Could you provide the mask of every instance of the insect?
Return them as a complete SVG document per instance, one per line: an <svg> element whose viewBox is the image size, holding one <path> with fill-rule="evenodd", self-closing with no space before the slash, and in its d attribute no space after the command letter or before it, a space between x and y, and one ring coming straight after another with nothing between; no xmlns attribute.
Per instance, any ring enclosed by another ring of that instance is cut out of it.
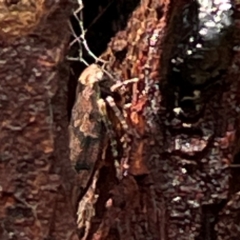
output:
<svg viewBox="0 0 240 240"><path fill-rule="evenodd" d="M70 137L70 157L72 164L77 172L79 173L79 180L81 183L81 188L86 189L96 169L104 158L104 153L103 149L106 149L109 141L110 144L115 166L118 178L121 178L121 174L118 154L116 137L112 127L112 125L108 115L107 106L110 107L118 120L122 128L125 133L122 137L123 141L126 141L126 133L128 130L128 125L125 120L125 117L116 105L113 97L105 93L106 97L102 99L100 83L105 80L104 72L98 65L93 64L86 68L79 78L76 94L76 100L72 110L71 122L69 127ZM111 85L108 92L115 91L119 88L124 87L124 84L115 83ZM127 83L131 82L130 79Z"/></svg>
<svg viewBox="0 0 240 240"><path fill-rule="evenodd" d="M91 65L83 72L79 78L78 83L76 94L76 100L72 110L71 120L69 128L70 138L70 159L75 169L79 174L79 180L81 184L82 189L85 189L90 179L94 175L95 164L100 161L101 157L101 151L103 147L105 136L104 132L104 128L102 120L102 110L105 106L100 106L102 102L100 99L100 91L98 83L103 77L103 73L97 65Z"/></svg>
<svg viewBox="0 0 240 240"><path fill-rule="evenodd" d="M116 91L120 88L123 90L126 84L137 81L134 79L125 81L127 82L110 84L110 88L102 95L103 89L101 89L101 82L105 80L104 71L96 64L92 64L83 71L79 78L76 93L76 100L72 110L71 120L69 128L70 138L70 159L74 168L77 172L77 184L81 190L76 190L76 196L78 205L78 226L82 236L87 234L91 226L91 220L96 216L96 212L94 206L97 202L99 197L97 183L101 168L107 165L106 155L109 157L109 148L111 153L116 174L116 179L121 180L128 170L128 155L130 150L130 146L128 136L130 130L123 114L116 104L113 96L111 96L111 92ZM116 135L109 117L107 108L111 109L123 131L122 135L118 137L124 153L120 154Z"/></svg>

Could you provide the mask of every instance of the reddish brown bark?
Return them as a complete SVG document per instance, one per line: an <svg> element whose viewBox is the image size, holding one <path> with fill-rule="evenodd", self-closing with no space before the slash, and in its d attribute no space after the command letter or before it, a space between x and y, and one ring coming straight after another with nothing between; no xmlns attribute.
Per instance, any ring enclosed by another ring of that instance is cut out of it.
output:
<svg viewBox="0 0 240 240"><path fill-rule="evenodd" d="M16 3L12 1L5 1L0 3L1 12L0 53L0 74L1 78L0 97L0 191L0 240L15 239L21 240L48 239L69 240L78 239L76 233L75 214L70 197L73 186L74 171L72 173L69 160L66 105L67 107L67 86L68 74L67 69L63 62L70 33L68 29L67 22L70 15L70 1L20 1Z"/></svg>
<svg viewBox="0 0 240 240"><path fill-rule="evenodd" d="M212 239L237 239L240 235L238 228L238 213L229 215L229 211L239 210L238 203L238 194L221 210L225 203L230 200L232 186L230 181L231 175L230 169L233 163L234 156L239 149L238 143L239 129L239 82L238 77L239 59L238 48L232 51L239 38L238 14L240 9L237 3L234 9L236 14L233 26L235 30L229 39L223 39L223 45L209 50L210 54L205 56L205 61L193 69L199 74L201 68L209 65L216 60L216 53L221 64L215 70L227 68L227 74L219 76L220 83L205 89L201 89L203 110L191 124L186 120L174 115L175 95L179 90L174 83L179 79L171 79L171 66L170 61L178 50L176 47L180 38L188 34L188 25L185 30L179 25L193 1L164 1L144 0L133 13L128 22L126 29L117 33L110 43L107 50L101 57L108 62L105 66L107 82L123 81L138 77L138 82L127 85L125 92L117 91L117 95L111 94L115 99L117 106L125 114L128 130L124 129L124 123L110 107L107 114L113 124L117 139L125 136L122 141L118 141L117 145L119 162L125 157L125 165L121 165L125 176L120 180L114 165L114 158L111 152L110 139L108 147L102 149L104 157L100 159L89 157L89 163L96 161L95 176L89 171L92 178L80 201L79 222L83 239L173 239L184 240L195 239L199 240ZM106 94L106 87L103 82L102 91ZM89 214L83 214L83 209L89 209ZM125 110L126 104L131 106Z"/></svg>
<svg viewBox="0 0 240 240"><path fill-rule="evenodd" d="M204 110L191 125L173 114L175 94L180 90L172 83L171 66L170 61L178 50L177 46L185 33L177 23L183 21L181 13L189 9L189 0L142 0L132 14L125 29L119 32L112 38L106 51L101 57L107 62L104 66L103 78L98 76L98 70L80 77L70 125L70 156L68 151L67 86L68 69L63 59L66 54L66 46L70 34L67 29L67 22L70 11L70 1L65 0L59 1L37 0L17 3L13 1L0 2L0 9L3 13L0 17L0 113L0 238L4 240L11 239L54 239L58 240L97 239L150 239L173 240L240 239L239 224L239 187L230 180L234 156L239 150L239 106L240 102L239 85L239 3L234 6L235 16L233 26L235 30L221 50L221 45L211 51L203 65L208 66L218 55L225 60L220 61L221 65L229 67L220 84L202 90ZM79 202L77 235L76 206ZM106 102L106 109L103 103L98 101L101 96ZM124 24L120 23L115 28L121 30ZM117 8L121 8L122 1L118 1ZM127 84L125 80L138 79ZM116 106L112 105L111 98L116 102ZM110 91L113 84L116 91ZM232 61L228 66L229 55ZM76 173L70 164L75 165Z"/></svg>

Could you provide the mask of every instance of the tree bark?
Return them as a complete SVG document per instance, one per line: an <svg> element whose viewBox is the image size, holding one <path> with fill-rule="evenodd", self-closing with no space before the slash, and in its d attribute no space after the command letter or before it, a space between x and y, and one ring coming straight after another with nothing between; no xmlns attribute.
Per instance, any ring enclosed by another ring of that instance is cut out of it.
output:
<svg viewBox="0 0 240 240"><path fill-rule="evenodd" d="M113 126L114 134L107 137L107 144L101 147L99 138L97 147L92 147L92 153L97 149L103 149L98 158L88 154L88 159L82 156L91 150L82 151L78 156L70 159L79 166L88 166L88 170L79 168L79 183L87 179L79 206L79 227L83 239L176 239L181 240L198 239L236 239L240 237L238 217L238 194L231 182L231 169L234 165L234 157L239 149L238 142L239 110L238 51L236 46L239 36L238 4L229 8L225 5L213 5L218 8L207 13L213 18L226 7L224 14L229 17L230 25L225 25L219 20L223 29L218 33L206 23L207 19L198 15L199 5L194 1L157 1L143 0L128 20L127 27L113 37L101 59L105 60L103 78L98 79L103 98L111 107L107 106L108 118ZM118 140L115 149L118 154L117 161L120 165L120 173L111 146L115 142L111 137ZM92 77L97 78L97 71L79 80L79 86ZM113 94L105 82L112 82L117 89ZM81 142L86 142L82 122L78 125L82 129ZM85 85L79 93L80 98L84 98ZM116 106L109 102L109 95L114 99ZM232 10L235 10L235 18L232 22ZM202 26L207 35L200 31ZM136 79L129 84L125 81ZM79 109L76 101L74 109ZM236 214L228 214L234 210Z"/></svg>
<svg viewBox="0 0 240 240"><path fill-rule="evenodd" d="M74 207L70 199L74 181L74 173L69 162L68 137L68 122L66 110L67 102L67 92L68 70L64 59L70 35L67 24L71 11L70 1L37 1L1 1L0 6L1 10L0 31L0 74L1 78L0 97L0 190L0 240L15 239L22 240L59 239L57 240L77 239Z"/></svg>
<svg viewBox="0 0 240 240"><path fill-rule="evenodd" d="M67 95L68 67L64 59L70 34L67 25L72 4L68 0L52 1L7 1L0 3L0 113L0 239L6 240L49 239L64 240L117 239L206 240L239 239L239 188L235 182L239 179L239 108L240 102L239 59L239 1L220 1L219 5L212 1L214 9L206 10L207 6L199 7L200 1L177 0L142 0L129 17L126 27L122 20L114 21L114 31L118 32L111 40L106 50L95 64L86 69L79 78L70 123L67 114ZM118 1L119 19L127 18L121 7L126 1ZM138 0L131 0L129 4L135 6ZM197 11L203 11L205 17L200 17ZM217 26L222 31L215 31Z"/></svg>

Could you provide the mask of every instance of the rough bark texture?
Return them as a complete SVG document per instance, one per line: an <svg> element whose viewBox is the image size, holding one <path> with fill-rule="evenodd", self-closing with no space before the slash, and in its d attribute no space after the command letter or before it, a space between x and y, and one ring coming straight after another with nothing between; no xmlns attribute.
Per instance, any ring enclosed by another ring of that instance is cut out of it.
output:
<svg viewBox="0 0 240 240"><path fill-rule="evenodd" d="M143 0L130 17L126 29L117 33L112 39L102 58L107 61L104 68L107 72L100 83L101 95L108 103L107 94L113 98L125 119L121 117L115 106L108 107L108 118L112 123L117 143L115 148L123 177L119 176L119 170L111 147L113 134L108 134L108 144L104 145L100 159L92 155L87 158L88 170L78 168L80 178L87 172L88 183L82 194L79 209L79 226L82 239L164 239L175 240L236 239L240 238L239 225L239 196L234 181L230 181L234 157L239 149L239 107L240 102L239 85L239 49L237 45L239 41L239 6L237 0L234 7L235 17L231 31L222 37L219 33L217 42L207 40L202 43L207 52L199 50L204 59L195 64L182 49L189 50L191 44L184 42L185 37L190 37L193 30L195 13L192 9L192 1L171 1ZM191 106L180 105L181 109L177 108L179 99L190 95L186 89L200 95L200 107L192 116ZM119 84L134 77L139 80L116 90L116 93L110 92L108 84ZM172 60L178 60L179 55L186 62L180 75L176 76ZM181 77L189 77L191 73L197 73L197 78L192 78L190 83ZM78 166L83 162L84 150L79 153ZM81 142L86 142L88 138L80 136ZM90 164L95 162L94 171ZM179 24L186 21L186 27ZM96 70L91 76L97 76ZM78 108L77 100L74 109ZM209 73L202 78L204 72ZM83 92L79 94L83 98Z"/></svg>
<svg viewBox="0 0 240 240"><path fill-rule="evenodd" d="M0 201L0 239L35 240L51 239L62 240L78 239L76 233L75 214L70 197L73 186L73 180L74 174L71 170L68 147L68 122L66 109L67 103L67 88L68 74L66 66L63 62L70 34L67 24L71 11L70 10L71 5L69 1L54 1L31 0L27 1L1 1L0 6L1 13L0 50L0 74L1 78L0 89Z"/></svg>
<svg viewBox="0 0 240 240"><path fill-rule="evenodd" d="M62 0L8 1L0 2L0 113L0 240L50 239L63 240L91 239L184 240L231 240L240 238L239 217L239 188L233 180L239 179L238 171L229 171L239 160L239 114L240 110L239 49L240 32L239 20L240 2L235 0L233 29L224 36L217 34L217 41L204 40L199 50L195 49L201 58L197 64L191 56L192 46L191 34L195 35L195 1L181 0L155 0L129 1L130 8L123 0L115 4L120 20L113 21L112 31L117 33L111 40L107 49L101 57L106 63L101 67L93 65L86 69L78 80L76 99L71 115L70 125L68 130L67 105L67 67L63 60L69 33L66 29L70 11L70 1ZM123 20L129 12L123 14L125 5L128 10L140 2L125 25ZM76 226L76 207L78 203L78 217ZM228 0L222 8L227 8ZM68 149L69 141L70 137L70 155ZM208 51L201 50L202 46Z"/></svg>

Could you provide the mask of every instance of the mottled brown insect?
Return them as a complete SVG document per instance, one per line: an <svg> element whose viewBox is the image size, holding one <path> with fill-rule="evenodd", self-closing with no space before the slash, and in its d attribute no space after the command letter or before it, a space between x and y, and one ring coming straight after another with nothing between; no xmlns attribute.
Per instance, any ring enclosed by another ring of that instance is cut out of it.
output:
<svg viewBox="0 0 240 240"><path fill-rule="evenodd" d="M95 165L101 158L102 150L104 143L105 136L104 131L104 127L102 117L104 114L104 104L102 99L100 99L100 89L98 83L103 78L103 72L97 65L93 64L86 68L80 76L78 81L78 85L76 93L76 100L72 110L71 122L69 127L70 135L70 159L74 167L79 174L79 180L82 189L85 189L95 169Z"/></svg>

